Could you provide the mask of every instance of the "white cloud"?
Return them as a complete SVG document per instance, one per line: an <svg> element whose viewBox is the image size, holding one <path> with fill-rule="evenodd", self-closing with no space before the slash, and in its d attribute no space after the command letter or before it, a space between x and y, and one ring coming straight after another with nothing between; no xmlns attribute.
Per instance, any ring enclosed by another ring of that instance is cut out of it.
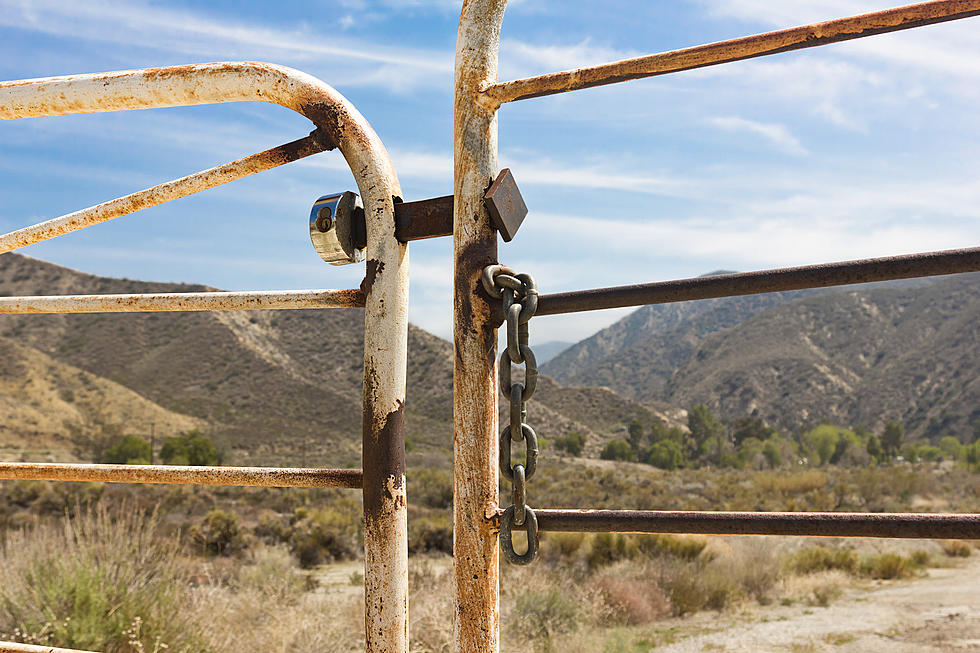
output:
<svg viewBox="0 0 980 653"><path fill-rule="evenodd" d="M329 38L306 29L284 30L233 20L212 18L201 12L173 9L136 2L62 2L58 0L0 0L0 25L68 38L76 38L200 57L233 58L252 58L259 52L265 59L314 60L336 59L344 62L346 68L358 63L357 74L345 74L345 84L390 86L404 75L411 82L426 80L444 82L452 70L452 54L366 42L332 33ZM375 74L363 75L363 66L374 67Z"/></svg>
<svg viewBox="0 0 980 653"><path fill-rule="evenodd" d="M722 130L734 132L746 132L761 137L788 154L799 155L807 154L807 150L785 125L774 123L767 123L750 120L738 117L731 116L729 117L717 117L709 120L710 124Z"/></svg>

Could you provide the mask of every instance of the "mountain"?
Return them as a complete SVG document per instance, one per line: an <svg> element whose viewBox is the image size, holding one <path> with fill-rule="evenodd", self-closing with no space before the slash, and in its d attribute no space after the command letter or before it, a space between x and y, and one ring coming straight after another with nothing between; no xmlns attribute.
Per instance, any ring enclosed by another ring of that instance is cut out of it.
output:
<svg viewBox="0 0 980 653"><path fill-rule="evenodd" d="M911 435L935 439L949 434L968 442L980 434L980 280L980 273L946 278L915 289L881 288L840 292L789 302L759 314L730 329L707 337L688 361L674 373L660 397L684 406L705 402L724 416L755 414L782 428L795 429L826 419L839 424L860 425L877 430L885 420L902 421Z"/></svg>
<svg viewBox="0 0 980 653"><path fill-rule="evenodd" d="M563 351L575 344L571 342L557 341L551 341L542 343L533 343L533 347L537 362L541 365L552 359Z"/></svg>
<svg viewBox="0 0 980 653"><path fill-rule="evenodd" d="M980 340L976 326L980 317L980 274L883 284L873 284L837 289L775 293L644 307L555 357L542 368L562 383L605 385L617 393L643 402L658 401L681 407L703 402L727 419L754 414L783 429L796 430L826 419L839 423L877 428L887 419L903 421L913 436L938 437L949 433L971 441L980 425L980 389L976 372L980 359Z"/></svg>
<svg viewBox="0 0 980 653"><path fill-rule="evenodd" d="M66 443L81 432L107 422L120 424L125 432L147 435L153 428L159 440L190 428L203 428L227 450L229 462L245 464L296 464L357 466L360 459L363 309L335 310L3 316L0 320L0 354L8 352L0 367L0 406L4 407L5 427L0 433L11 446L43 451L51 443ZM444 464L451 449L452 344L411 325L406 406L406 433L413 454ZM623 414L650 420L667 417L656 410L603 391L604 400L584 412L581 391L542 378L539 391L528 409L536 431L548 440L575 429L584 433L593 449L625 424ZM153 293L215 290L201 285L157 283L97 277L17 254L0 254L0 295ZM17 384L30 383L30 393Z"/></svg>
<svg viewBox="0 0 980 653"><path fill-rule="evenodd" d="M605 329L561 352L542 366L542 372L565 384L606 386L627 397L648 401L662 398L664 388L674 371L684 364L706 336L735 326L747 319L773 307L801 297L808 291L792 291L749 296L664 304L642 307Z"/></svg>

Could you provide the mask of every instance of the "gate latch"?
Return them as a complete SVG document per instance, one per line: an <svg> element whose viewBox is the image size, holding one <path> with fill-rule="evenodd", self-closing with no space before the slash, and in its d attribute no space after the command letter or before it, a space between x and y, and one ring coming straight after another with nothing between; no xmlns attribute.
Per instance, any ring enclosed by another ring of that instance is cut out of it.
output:
<svg viewBox="0 0 980 653"><path fill-rule="evenodd" d="M349 191L323 196L314 203L310 215L309 224L311 239L316 250L322 259L334 265L362 262L365 258L366 234L364 210L358 194ZM402 242L453 235L453 195L410 202L395 202L395 237ZM503 168L486 192L483 200L493 223L506 243L514 238L528 211L511 171Z"/></svg>

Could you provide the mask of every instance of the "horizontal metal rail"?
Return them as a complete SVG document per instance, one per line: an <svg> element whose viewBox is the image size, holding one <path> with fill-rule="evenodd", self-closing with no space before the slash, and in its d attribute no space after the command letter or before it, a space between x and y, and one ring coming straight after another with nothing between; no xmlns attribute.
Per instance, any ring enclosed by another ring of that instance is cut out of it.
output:
<svg viewBox="0 0 980 653"><path fill-rule="evenodd" d="M338 290L300 290L135 294L46 296L0 297L0 315L21 314L111 313L266 310L352 308L364 306L364 293L359 289Z"/></svg>
<svg viewBox="0 0 980 653"><path fill-rule="evenodd" d="M670 281L540 295L536 315L547 315L714 298L885 281L980 271L980 247L915 254L740 273L717 275Z"/></svg>
<svg viewBox="0 0 980 653"><path fill-rule="evenodd" d="M33 480L87 482L170 484L266 487L303 487L360 489L362 485L362 469L292 468L189 466L44 463L26 463L0 462L0 480Z"/></svg>
<svg viewBox="0 0 980 653"><path fill-rule="evenodd" d="M332 144L325 142L326 137L316 134L222 165L140 191L0 236L0 253L7 252L97 224L140 210L165 203L306 157L333 148Z"/></svg>
<svg viewBox="0 0 980 653"><path fill-rule="evenodd" d="M490 84L483 91L484 97L497 104L561 93L620 82L672 73L850 40L980 15L980 0L935 0L926 2L870 13L651 55L579 69Z"/></svg>
<svg viewBox="0 0 980 653"><path fill-rule="evenodd" d="M0 642L0 653L92 653L94 652L75 649L69 649L39 645L34 645L11 642Z"/></svg>
<svg viewBox="0 0 980 653"><path fill-rule="evenodd" d="M632 510L559 510L534 508L540 531L646 533L684 533L688 534L853 537L924 539L980 539L980 514L785 512L644 511Z"/></svg>

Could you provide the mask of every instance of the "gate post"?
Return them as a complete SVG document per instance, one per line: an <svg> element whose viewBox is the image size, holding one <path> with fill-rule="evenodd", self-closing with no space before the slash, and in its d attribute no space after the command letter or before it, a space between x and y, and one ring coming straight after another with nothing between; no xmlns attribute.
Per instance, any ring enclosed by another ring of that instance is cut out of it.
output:
<svg viewBox="0 0 980 653"><path fill-rule="evenodd" d="M454 133L454 415L453 419L454 469L454 651L470 653L497 653L499 649L499 523L497 518L498 484L496 329L491 320L490 306L478 292L482 268L497 261L497 240L482 198L497 172L497 133L496 108L480 98L482 85L496 81L499 38L506 0L464 0L458 34L455 68Z"/></svg>

